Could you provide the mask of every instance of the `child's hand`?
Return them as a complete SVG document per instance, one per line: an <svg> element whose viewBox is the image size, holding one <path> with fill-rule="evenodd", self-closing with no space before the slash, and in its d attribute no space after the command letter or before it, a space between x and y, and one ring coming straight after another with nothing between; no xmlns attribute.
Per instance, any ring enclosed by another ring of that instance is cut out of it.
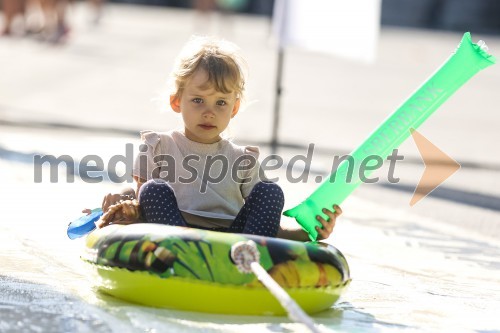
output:
<svg viewBox="0 0 500 333"><path fill-rule="evenodd" d="M335 212L333 212L325 208L323 209L323 213L324 213L328 216L327 220L318 215L317 214L316 219L322 224L322 228L320 227L316 227L316 229L318 233L318 240L325 239L329 237L333 230L335 226L336 220L336 218L342 214L342 212L341 208L337 205L333 205L333 210L334 208Z"/></svg>
<svg viewBox="0 0 500 333"><path fill-rule="evenodd" d="M108 207L108 209L101 217L96 223L96 228L102 228L111 224L130 224L138 222L140 219L140 214L139 205L137 200L125 200L113 205Z"/></svg>
<svg viewBox="0 0 500 333"><path fill-rule="evenodd" d="M114 194L108 193L104 198L102 204L102 208L103 212L107 212L110 206L112 206L124 200L131 200L135 198L131 196L126 194Z"/></svg>

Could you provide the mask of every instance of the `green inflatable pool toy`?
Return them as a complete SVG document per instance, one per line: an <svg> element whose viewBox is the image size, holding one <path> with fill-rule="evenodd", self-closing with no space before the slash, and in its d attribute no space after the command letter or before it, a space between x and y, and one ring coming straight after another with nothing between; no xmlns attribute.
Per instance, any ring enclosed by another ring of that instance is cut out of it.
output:
<svg viewBox="0 0 500 333"><path fill-rule="evenodd" d="M114 225L94 231L87 236L85 249L82 259L87 262L96 274L96 281L101 291L124 300L149 306L200 312L243 315L286 315L286 311L272 295L257 279L254 274L242 274L232 261L230 254L232 245L242 241L253 240L257 245L260 255L260 264L287 293L309 314L320 312L331 307L351 281L348 264L341 252L332 246L321 243L306 243L258 236L223 233L188 228L142 223L124 226Z"/></svg>
<svg viewBox="0 0 500 333"><path fill-rule="evenodd" d="M495 63L496 59L488 53L483 42L476 44L472 42L471 35L467 31L456 50L448 60L390 116L356 149L350 154L352 161L344 160L328 179L321 184L313 194L297 206L284 212L286 216L294 217L297 221L308 233L311 240L316 240L318 234L315 228L322 226L316 219L317 215L328 217L322 212L323 208L331 209L334 204L340 205L362 182L359 171L363 162L377 156L383 160L395 149L399 147L410 135L410 131L417 128L440 106L467 81L481 70ZM374 169L365 168L363 174L366 178Z"/></svg>

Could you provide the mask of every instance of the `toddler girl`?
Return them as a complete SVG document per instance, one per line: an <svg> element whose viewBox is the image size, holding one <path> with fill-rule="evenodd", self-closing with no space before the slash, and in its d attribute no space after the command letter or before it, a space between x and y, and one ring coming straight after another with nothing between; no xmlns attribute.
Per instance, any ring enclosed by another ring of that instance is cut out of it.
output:
<svg viewBox="0 0 500 333"><path fill-rule="evenodd" d="M280 219L284 203L284 196L279 184L267 181L258 163L259 151L257 147L236 145L221 136L232 118L237 115L244 92L245 80L240 60L233 45L228 42L199 38L190 42L180 56L173 72L174 90L170 97L170 107L182 116L184 128L163 133L148 131L141 132L143 143L134 165L133 176L137 184L136 191L130 189L122 194L108 195L104 198L103 209L105 213L99 222L98 228L113 223L127 224L139 221L205 229L216 231L252 234L272 237L276 236L300 240L308 240L306 233L299 228L291 230L280 227ZM329 219L318 218L323 227L318 230L320 238L327 238L334 227L336 218L342 212L338 206L334 206L335 212L324 210ZM138 199L131 202L125 199Z"/></svg>

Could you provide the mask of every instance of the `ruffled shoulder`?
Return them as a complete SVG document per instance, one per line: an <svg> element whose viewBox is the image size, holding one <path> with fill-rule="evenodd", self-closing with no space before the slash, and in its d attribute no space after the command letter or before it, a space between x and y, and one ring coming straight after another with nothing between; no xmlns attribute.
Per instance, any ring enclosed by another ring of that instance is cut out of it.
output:
<svg viewBox="0 0 500 333"><path fill-rule="evenodd" d="M247 154L254 156L257 159L259 157L260 153L259 147L255 146L245 146L244 149L244 153Z"/></svg>
<svg viewBox="0 0 500 333"><path fill-rule="evenodd" d="M141 138L142 141L150 146L155 147L158 143L160 141L160 137L159 133L153 131L147 130L140 132Z"/></svg>

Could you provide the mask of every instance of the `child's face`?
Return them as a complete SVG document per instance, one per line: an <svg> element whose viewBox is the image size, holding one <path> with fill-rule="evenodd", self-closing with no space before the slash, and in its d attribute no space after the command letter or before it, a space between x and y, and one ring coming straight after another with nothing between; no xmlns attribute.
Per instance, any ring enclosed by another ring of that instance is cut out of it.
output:
<svg viewBox="0 0 500 333"><path fill-rule="evenodd" d="M227 127L231 118L235 116L238 111L240 102L235 93L229 93L227 94L216 91L208 81L208 76L205 70L200 69L195 72L186 84L180 98L173 96L169 97L171 106L174 111L182 114L185 128L185 134L187 138L193 141L201 143L215 143L221 139L220 135Z"/></svg>

